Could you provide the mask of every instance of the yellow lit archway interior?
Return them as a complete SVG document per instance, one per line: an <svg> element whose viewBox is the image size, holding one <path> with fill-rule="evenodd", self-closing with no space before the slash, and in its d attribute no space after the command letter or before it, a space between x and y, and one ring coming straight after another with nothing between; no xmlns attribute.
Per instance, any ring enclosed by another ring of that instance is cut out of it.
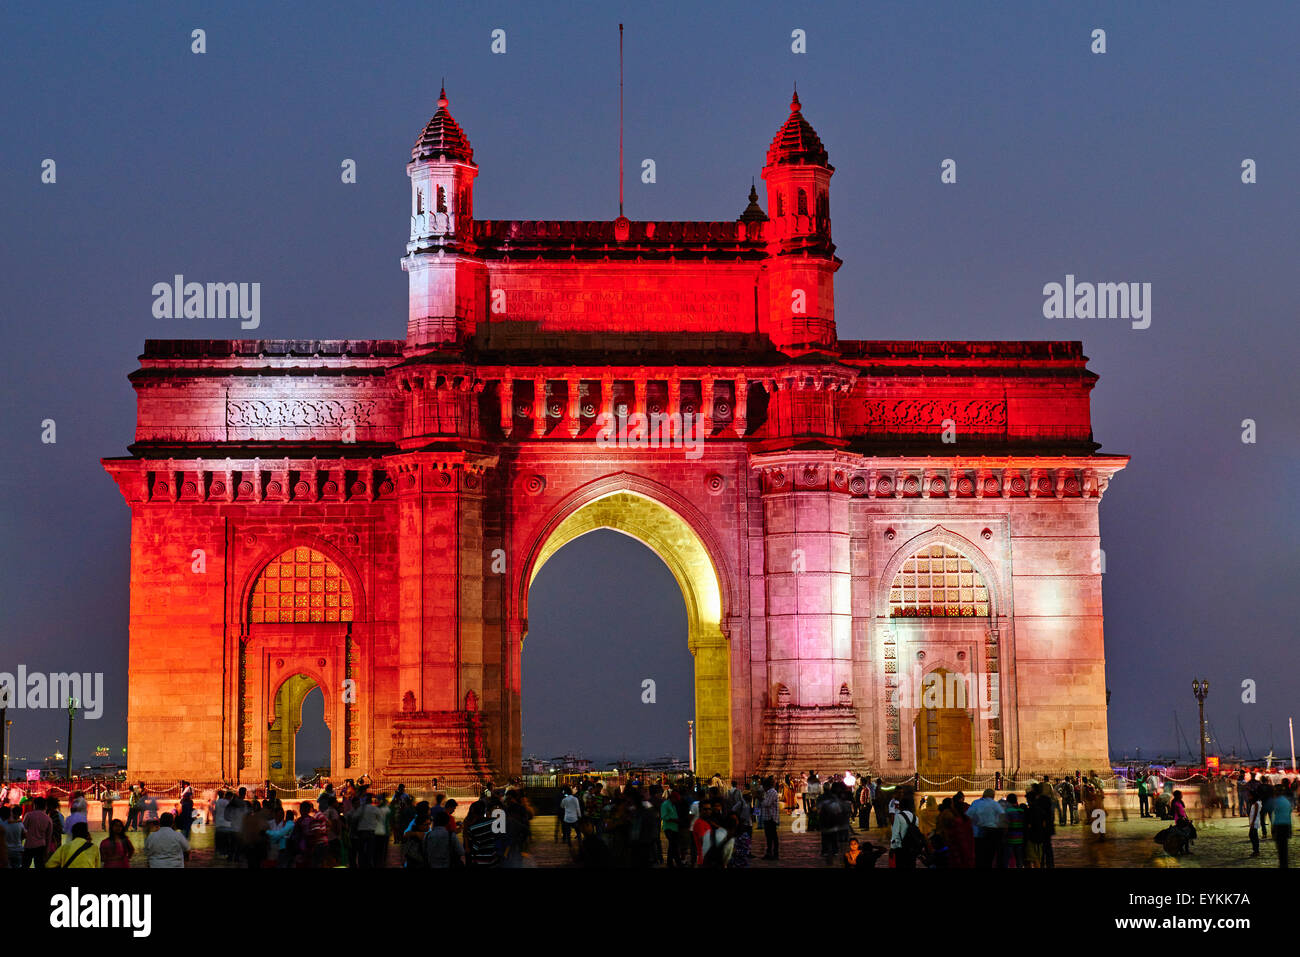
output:
<svg viewBox="0 0 1300 957"><path fill-rule="evenodd" d="M696 770L703 775L721 774L726 779L731 769L729 649L721 628L722 601L718 576L704 545L685 520L670 509L652 499L630 492L617 492L585 504L561 522L543 544L529 579L529 588L546 561L567 543L589 532L604 528L618 531L643 543L662 559L676 579L683 594L688 619L689 647L694 659Z"/></svg>
<svg viewBox="0 0 1300 957"><path fill-rule="evenodd" d="M307 674L296 674L289 677L282 683L274 699L274 718L268 733L268 759L269 776L273 785L287 789L295 788L297 783L295 770L296 756L296 735L301 728L303 703L308 693L319 685Z"/></svg>

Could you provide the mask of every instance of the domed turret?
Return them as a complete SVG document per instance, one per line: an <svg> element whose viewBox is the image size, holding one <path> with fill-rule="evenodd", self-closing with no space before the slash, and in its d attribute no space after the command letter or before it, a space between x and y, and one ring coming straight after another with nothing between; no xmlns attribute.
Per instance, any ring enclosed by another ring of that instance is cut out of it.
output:
<svg viewBox="0 0 1300 957"><path fill-rule="evenodd" d="M415 350L455 341L472 332L482 310L482 293L476 292L484 265L476 258L473 237L473 184L478 170L468 138L450 113L445 88L440 91L437 110L415 142L407 169L411 183L410 235L402 265L409 275L408 345Z"/></svg>
<svg viewBox="0 0 1300 957"><path fill-rule="evenodd" d="M769 252L769 314L775 318L770 333L776 347L791 354L832 349L836 340L834 320L833 275L839 264L834 255L829 208L829 181L834 172L822 141L802 113L797 91L792 98L789 116L772 141L762 173L767 189L767 213L771 220L763 229Z"/></svg>
<svg viewBox="0 0 1300 957"><path fill-rule="evenodd" d="M766 163L769 167L788 164L821 166L833 170L828 161L828 154L817 133L802 114L801 105L796 90L792 99L789 117L777 132L767 153Z"/></svg>
<svg viewBox="0 0 1300 957"><path fill-rule="evenodd" d="M440 90L437 110L417 139L412 150L412 161L433 160L460 161L473 164L473 150L467 137L448 109L449 102L444 88Z"/></svg>

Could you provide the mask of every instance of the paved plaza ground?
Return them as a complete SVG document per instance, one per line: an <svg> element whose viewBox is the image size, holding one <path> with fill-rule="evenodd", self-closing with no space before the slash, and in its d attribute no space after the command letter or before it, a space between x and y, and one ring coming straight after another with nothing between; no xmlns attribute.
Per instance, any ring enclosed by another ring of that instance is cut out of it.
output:
<svg viewBox="0 0 1300 957"><path fill-rule="evenodd" d="M1058 827L1053 842L1058 868L1104 867L1245 868L1276 868L1277 858L1271 830L1267 840L1261 840L1261 855L1252 859L1245 818L1212 816L1197 822L1199 836L1190 855L1174 859L1151 839L1155 833L1167 826L1166 822L1140 818L1131 813L1128 820L1108 821L1106 840L1100 841L1083 825ZM794 834L788 821L783 824L780 837L781 858L777 863L760 859L765 845L761 832L754 834L751 867L757 869L780 868L813 868L829 866L820 855L820 835L814 832ZM533 867L571 867L566 845L556 840L556 819L552 816L539 816L533 819L533 841L526 863ZM235 867L213 854L213 829L193 832L191 867ZM888 845L888 831L875 828L864 834L855 830L859 837L879 845ZM132 861L134 868L147 866L142 850L143 832L130 833L138 851ZM389 844L388 866L401 867L399 848ZM887 867L887 859L882 856L876 866ZM103 835L97 830L91 834L97 842Z"/></svg>

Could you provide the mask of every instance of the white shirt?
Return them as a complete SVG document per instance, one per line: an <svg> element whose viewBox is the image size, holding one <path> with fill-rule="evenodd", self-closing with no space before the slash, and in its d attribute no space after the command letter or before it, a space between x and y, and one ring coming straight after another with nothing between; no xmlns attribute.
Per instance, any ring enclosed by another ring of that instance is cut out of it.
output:
<svg viewBox="0 0 1300 957"><path fill-rule="evenodd" d="M181 868L185 866L184 853L190 851L190 846L184 835L172 828L162 827L147 837L145 843L145 850L149 868Z"/></svg>
<svg viewBox="0 0 1300 957"><path fill-rule="evenodd" d="M232 826L225 813L229 802L228 798L222 797L216 801L213 807L213 817L217 830L229 830Z"/></svg>
<svg viewBox="0 0 1300 957"><path fill-rule="evenodd" d="M563 797L560 803L564 814L563 822L571 824L575 823L579 820L580 814L580 805L576 796L569 794Z"/></svg>
<svg viewBox="0 0 1300 957"><path fill-rule="evenodd" d="M890 848L896 850L902 846L903 839L909 829L909 822L916 822L915 816L912 812L900 811L895 814L891 831ZM892 805L896 806L897 802L893 800Z"/></svg>

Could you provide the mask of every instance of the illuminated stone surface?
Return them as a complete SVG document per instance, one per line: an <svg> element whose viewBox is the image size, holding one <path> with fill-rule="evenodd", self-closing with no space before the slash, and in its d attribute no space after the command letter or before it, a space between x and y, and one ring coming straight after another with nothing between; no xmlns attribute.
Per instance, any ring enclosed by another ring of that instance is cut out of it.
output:
<svg viewBox="0 0 1300 957"><path fill-rule="evenodd" d="M311 682L324 689L333 775L451 782L517 773L520 759L520 651L528 629L528 585L550 553L584 531L608 526L639 538L663 558L684 591L695 664L697 765L703 773L858 766L902 775L921 765L934 773L1105 767L1107 753L1098 501L1126 457L1100 454L1091 434L1089 396L1095 381L1078 342L839 341L835 331L829 182L834 170L796 102L766 156L767 207L728 222L484 222L473 219L474 152L444 99L413 151L406 340L218 341L149 340L131 380L139 398L136 436L128 456L103 460L132 510L128 753L131 779L260 782L292 755L284 733ZM905 692L936 672L968 677L969 699L928 704ZM639 415L700 417L652 446L636 427ZM919 592L917 558L942 563ZM606 442L623 420L627 442Z"/></svg>

